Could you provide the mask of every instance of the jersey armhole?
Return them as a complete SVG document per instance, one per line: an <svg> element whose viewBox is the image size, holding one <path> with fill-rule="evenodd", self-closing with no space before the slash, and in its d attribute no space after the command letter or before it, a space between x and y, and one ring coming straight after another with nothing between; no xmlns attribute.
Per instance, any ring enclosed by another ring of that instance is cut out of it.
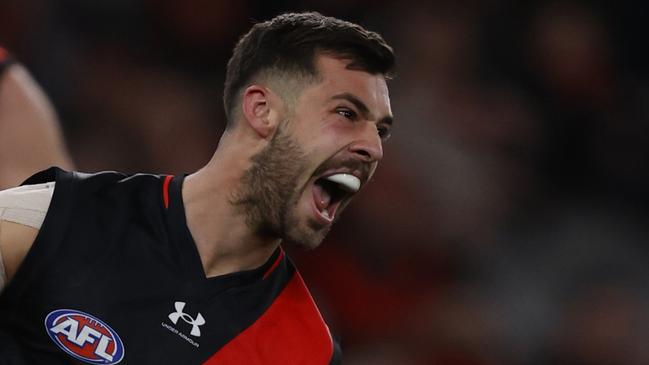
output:
<svg viewBox="0 0 649 365"><path fill-rule="evenodd" d="M72 192L75 184L74 173L67 172L58 168L50 168L39 173L26 180L22 185L33 185L45 182L56 182L50 203L41 226L31 246L10 282L6 286L4 290L13 290L12 297L21 298L29 288L31 283L39 280L40 266L52 264L47 261L49 257L53 257L52 253L56 252L64 234L71 208L73 204Z"/></svg>
<svg viewBox="0 0 649 365"><path fill-rule="evenodd" d="M41 183L43 184L30 185L13 188L4 191L0 191L0 239L2 239L3 222L14 223L39 230L49 207L51 201L55 183ZM8 280L5 261L7 251L3 252L0 249L0 291L3 289ZM33 241L28 243L29 248L33 243Z"/></svg>

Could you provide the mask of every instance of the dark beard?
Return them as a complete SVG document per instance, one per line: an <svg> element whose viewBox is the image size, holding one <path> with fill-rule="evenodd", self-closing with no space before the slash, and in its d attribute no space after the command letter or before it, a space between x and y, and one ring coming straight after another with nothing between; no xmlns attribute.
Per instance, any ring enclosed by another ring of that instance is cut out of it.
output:
<svg viewBox="0 0 649 365"><path fill-rule="evenodd" d="M251 158L252 166L244 173L240 189L232 196L231 203L243 209L247 225L260 236L267 238L280 238L289 239L287 232L298 223L295 219L290 218L290 208L296 204L302 192L297 190L297 185L300 177L305 169L306 157L303 149L280 127L266 148Z"/></svg>

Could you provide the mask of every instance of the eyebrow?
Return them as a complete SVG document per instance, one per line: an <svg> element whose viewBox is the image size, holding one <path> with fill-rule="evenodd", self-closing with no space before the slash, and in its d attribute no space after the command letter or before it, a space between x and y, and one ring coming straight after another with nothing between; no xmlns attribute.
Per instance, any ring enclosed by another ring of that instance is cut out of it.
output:
<svg viewBox="0 0 649 365"><path fill-rule="evenodd" d="M363 117L368 120L371 119L371 113L369 109L365 103L358 97L350 93L340 93L342 94L337 94L331 97L332 100L341 100L339 99L345 100L353 104L359 110ZM379 120L378 122L387 124L392 126L394 118L390 115L387 115Z"/></svg>

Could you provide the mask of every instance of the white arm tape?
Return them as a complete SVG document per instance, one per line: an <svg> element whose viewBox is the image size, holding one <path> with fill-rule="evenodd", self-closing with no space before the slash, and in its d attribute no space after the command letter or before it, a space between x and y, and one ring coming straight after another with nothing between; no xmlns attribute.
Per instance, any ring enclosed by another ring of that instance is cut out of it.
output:
<svg viewBox="0 0 649 365"><path fill-rule="evenodd" d="M16 188L0 191L0 222L3 221L25 225L40 230L51 201L55 186L54 182L41 184L21 186ZM2 256L2 252L0 250L0 290L2 290L6 281L6 273Z"/></svg>

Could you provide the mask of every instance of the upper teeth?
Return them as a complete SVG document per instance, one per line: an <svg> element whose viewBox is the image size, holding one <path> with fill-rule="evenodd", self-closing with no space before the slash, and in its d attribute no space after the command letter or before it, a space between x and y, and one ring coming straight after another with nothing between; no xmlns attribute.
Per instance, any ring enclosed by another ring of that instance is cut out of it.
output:
<svg viewBox="0 0 649 365"><path fill-rule="evenodd" d="M349 192L356 193L360 188L361 183L360 179L355 176L350 174L340 173L341 174L336 174L326 177L325 179L332 182L339 184L343 188Z"/></svg>

